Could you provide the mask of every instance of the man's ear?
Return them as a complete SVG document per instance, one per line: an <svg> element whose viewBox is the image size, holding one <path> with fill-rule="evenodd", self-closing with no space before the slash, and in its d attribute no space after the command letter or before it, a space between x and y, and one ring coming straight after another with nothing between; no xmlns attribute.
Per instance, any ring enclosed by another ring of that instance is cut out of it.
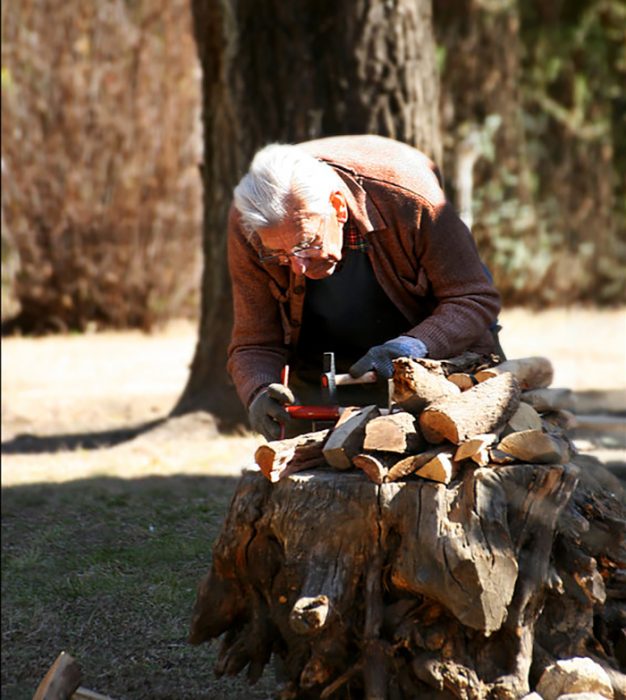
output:
<svg viewBox="0 0 626 700"><path fill-rule="evenodd" d="M347 203L344 194L340 191L335 191L330 196L330 202L337 215L337 220L342 224L348 220L348 212Z"/></svg>

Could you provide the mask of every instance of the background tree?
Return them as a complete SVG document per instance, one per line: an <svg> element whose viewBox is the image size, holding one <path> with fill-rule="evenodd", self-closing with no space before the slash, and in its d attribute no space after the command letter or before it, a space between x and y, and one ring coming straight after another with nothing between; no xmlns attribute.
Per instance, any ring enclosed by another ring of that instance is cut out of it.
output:
<svg viewBox="0 0 626 700"><path fill-rule="evenodd" d="M444 166L453 174L461 162L474 158L472 201L473 232L484 258L489 263L506 304L545 305L580 301L617 302L624 299L625 286L623 270L626 259L626 182L622 175L626 158L626 105L623 87L626 76L626 46L624 39L626 8L621 0L578 0L553 2L506 0L437 0L433 9L440 61L442 93L442 130L444 134ZM454 199L464 208L457 191ZM457 178L451 178L448 185L457 185Z"/></svg>
<svg viewBox="0 0 626 700"><path fill-rule="evenodd" d="M65 2L61 0L23 0L2 4L2 125L2 315L3 329L31 333L117 327L150 328L155 322L195 312L200 271L199 235L201 187L196 167L201 153L199 78L188 1L113 0ZM4 305L8 296L14 303Z"/></svg>
<svg viewBox="0 0 626 700"><path fill-rule="evenodd" d="M192 0L194 29L203 73L204 164L203 169L204 203L203 250L205 259L199 337L187 385L175 411L180 412L201 408L213 412L226 426L242 419L244 414L224 371L232 318L229 281L226 265L226 218L232 190L245 171L255 150L271 141L296 142L330 134L371 133L389 136L417 146L438 160L441 154L438 118L438 84L430 0L398 0L386 4L375 0L341 1L297 0L288 4L278 0L260 3L249 0L226 3L215 0Z"/></svg>
<svg viewBox="0 0 626 700"><path fill-rule="evenodd" d="M438 0L338 1L253 2L249 0L106 0L68 4L58 0L27 0L2 4L2 331L27 333L105 328L150 327L169 318L196 315L202 254L199 246L202 190L197 164L203 157L205 266L199 340L189 381L176 410L204 407L223 415L241 410L223 372L230 325L230 296L225 265L224 221L231 192L256 149L271 140L294 141L325 135L355 132L382 133L421 147L442 164L450 195L472 225L482 255L491 267L505 305L616 304L626 299L626 99L625 3L621 0ZM205 143L200 132L200 80L203 84ZM430 5L434 9L435 49L431 29Z"/></svg>

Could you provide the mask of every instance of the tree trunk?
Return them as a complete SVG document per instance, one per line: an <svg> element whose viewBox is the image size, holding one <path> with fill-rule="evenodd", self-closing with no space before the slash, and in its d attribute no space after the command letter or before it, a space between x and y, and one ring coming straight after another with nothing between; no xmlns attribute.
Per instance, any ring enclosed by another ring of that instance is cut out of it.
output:
<svg viewBox="0 0 626 700"><path fill-rule="evenodd" d="M521 102L520 86L522 46L519 35L520 23L517 3L511 2L490 3L473 0L443 0L435 4L435 24L438 40L445 50L445 59L442 76L442 104L443 126L448 139L446 154L450 161L445 164L450 173L457 171L459 158L472 157L472 150L476 160L485 155L473 176L476 184L487 183L503 171L522 178L499 183L524 202L529 200L524 177L525 140L520 108ZM497 114L502 122L490 136L484 131L486 118ZM482 137L492 138L496 157L490 156ZM456 190L456 200L459 207L462 193Z"/></svg>
<svg viewBox="0 0 626 700"><path fill-rule="evenodd" d="M327 135L370 133L390 136L420 148L437 160L442 155L438 127L438 86L429 0L398 0L392 3L363 0L336 2L309 0L278 2L192 0L194 29L203 73L204 168L204 266L199 336L188 381L174 413L198 409L212 411L226 428L243 420L243 411L225 374L226 350L233 318L226 261L226 216L233 188L244 173L255 150L272 141L296 142Z"/></svg>
<svg viewBox="0 0 626 700"><path fill-rule="evenodd" d="M259 473L249 472L242 476L221 534L214 547L212 568L199 586L189 640L196 644L224 634L215 673L237 674L248 666L248 678L254 683L273 653L280 657L288 680L282 698L416 698L511 699L523 697L551 659L590 655L614 673L619 661L623 617L626 511L621 498L598 485L588 464L586 473L575 465L522 465L469 469L447 486L414 478L375 485L360 470L340 472L323 469L291 476L273 485Z"/></svg>
<svg viewBox="0 0 626 700"><path fill-rule="evenodd" d="M444 59L441 78L442 106L442 128L445 135L444 167L448 175L446 184L462 218L471 229L484 259L493 272L497 287L507 300L516 291L499 245L503 239L534 240L536 226L529 213L534 213L523 118L521 89L523 48L520 38L519 2L483 2L479 0L441 0L434 4L435 28Z"/></svg>

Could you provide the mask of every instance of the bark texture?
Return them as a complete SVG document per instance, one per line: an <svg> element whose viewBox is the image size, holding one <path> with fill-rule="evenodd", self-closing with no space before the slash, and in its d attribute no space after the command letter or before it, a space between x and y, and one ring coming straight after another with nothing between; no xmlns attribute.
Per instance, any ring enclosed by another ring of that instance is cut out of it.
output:
<svg viewBox="0 0 626 700"><path fill-rule="evenodd" d="M489 379L459 395L436 400L427 407L420 415L419 424L423 434L429 442L436 443L446 440L458 444L476 435L494 431L501 427L516 411L520 402L520 392L518 382L512 374L506 373L499 376Z"/></svg>
<svg viewBox="0 0 626 700"><path fill-rule="evenodd" d="M438 127L438 84L431 21L431 6L429 0L398 0L390 4L369 0L333 3L310 0L226 3L215 0L192 0L194 30L203 74L204 163L202 168L204 192L204 266L199 336L188 382L174 412L208 409L227 425L243 421L244 414L225 374L226 350L232 324L230 290L226 264L226 220L232 189L244 173L256 149L272 141L292 143L328 135L370 133L393 137L420 148L437 160L442 155Z"/></svg>
<svg viewBox="0 0 626 700"><path fill-rule="evenodd" d="M475 375L478 383L503 374L509 372L515 376L522 390L531 390L548 387L551 383L553 379L554 371L551 361L547 358L543 357L529 357L505 361L501 364L478 371Z"/></svg>
<svg viewBox="0 0 626 700"><path fill-rule="evenodd" d="M468 469L448 486L414 478L376 485L358 470L339 472L323 469L295 474L273 485L257 472L247 472L241 479L223 530L214 548L212 568L200 584L191 627L190 640L196 644L223 635L216 673L237 674L246 667L250 681L256 680L273 654L280 658L286 679L279 698L522 698L553 659L591 654L616 677L624 617L626 546L626 513L622 497L601 486L592 471L604 468L596 466L518 464L513 466Z"/></svg>

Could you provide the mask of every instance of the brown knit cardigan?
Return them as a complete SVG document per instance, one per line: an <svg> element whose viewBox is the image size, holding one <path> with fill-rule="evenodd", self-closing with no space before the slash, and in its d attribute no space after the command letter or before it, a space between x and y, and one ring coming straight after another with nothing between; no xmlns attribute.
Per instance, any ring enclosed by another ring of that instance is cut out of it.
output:
<svg viewBox="0 0 626 700"><path fill-rule="evenodd" d="M433 164L426 156L408 145L378 136L340 136L310 141L299 146L332 167L343 180L350 216L369 243L368 253L377 279L391 300L408 319L405 333L424 342L431 358L451 357L467 349L493 353L494 343L489 327L496 320L500 305L499 295L484 273L472 236L446 199ZM231 206L228 225L228 249L234 308L234 324L228 354L228 370L245 406L260 386L279 381L281 369L296 347L301 322L306 285L304 276L293 274L288 266L260 263L256 249L241 229L239 213Z"/></svg>

